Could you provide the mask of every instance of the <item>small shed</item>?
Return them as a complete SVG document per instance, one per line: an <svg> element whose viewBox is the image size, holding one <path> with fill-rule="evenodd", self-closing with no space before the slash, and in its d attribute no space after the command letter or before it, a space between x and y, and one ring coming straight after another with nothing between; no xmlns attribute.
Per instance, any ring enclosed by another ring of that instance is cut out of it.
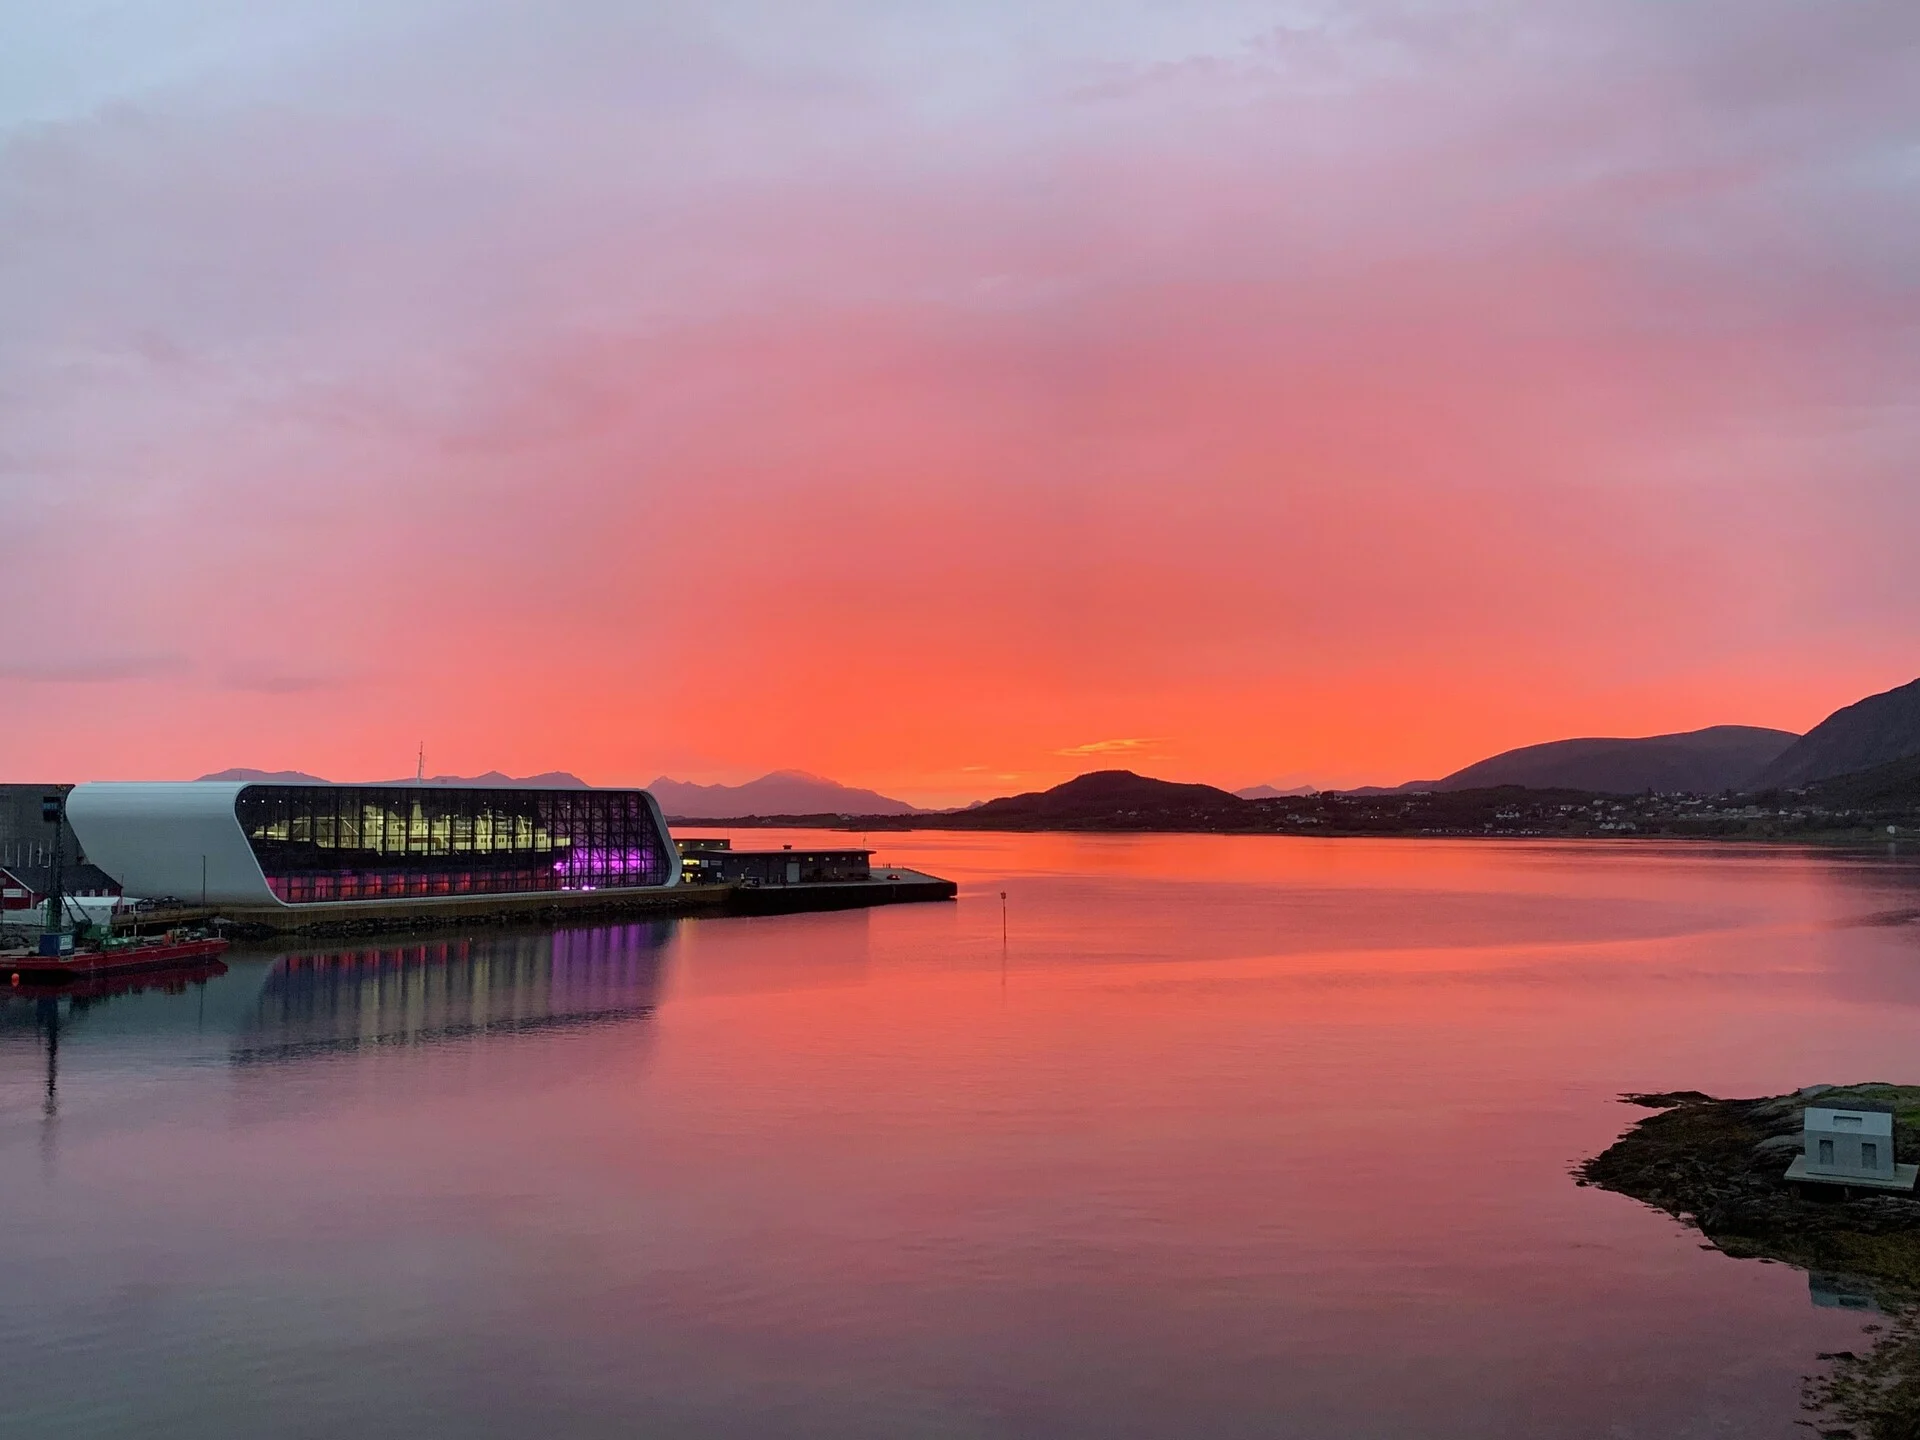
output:
<svg viewBox="0 0 1920 1440"><path fill-rule="evenodd" d="M1794 1160L1785 1177L1791 1181L1896 1191L1912 1191L1920 1174L1920 1166L1896 1163L1894 1152L1894 1117L1891 1107L1864 1101L1848 1107L1807 1105L1803 1121L1803 1153Z"/></svg>

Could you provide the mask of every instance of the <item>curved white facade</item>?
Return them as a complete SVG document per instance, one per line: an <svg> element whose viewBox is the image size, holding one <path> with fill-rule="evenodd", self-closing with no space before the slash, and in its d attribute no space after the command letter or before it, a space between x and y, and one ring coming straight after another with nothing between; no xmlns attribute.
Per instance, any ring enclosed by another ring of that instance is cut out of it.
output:
<svg viewBox="0 0 1920 1440"><path fill-rule="evenodd" d="M76 785L67 798L67 818L91 861L119 881L127 895L216 905L281 907L301 904L460 899L604 889L666 888L680 880L679 860L658 804L647 792L329 786L224 782L93 782ZM607 826L609 812L627 817L622 841Z"/></svg>
<svg viewBox="0 0 1920 1440"><path fill-rule="evenodd" d="M270 906L279 904L238 820L235 804L244 782L90 782L76 785L65 802L67 817L89 860L117 880L127 895L144 898L174 897L193 903Z"/></svg>

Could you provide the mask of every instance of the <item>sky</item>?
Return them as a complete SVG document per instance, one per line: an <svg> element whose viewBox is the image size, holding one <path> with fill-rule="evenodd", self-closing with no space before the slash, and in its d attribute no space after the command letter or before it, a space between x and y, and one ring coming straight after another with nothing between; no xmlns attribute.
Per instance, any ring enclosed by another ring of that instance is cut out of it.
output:
<svg viewBox="0 0 1920 1440"><path fill-rule="evenodd" d="M1920 7L1907 0L807 0L471 0L0 1L0 772L10 779L181 778L236 764L363 779L410 773L422 741L433 772L572 770L593 782L730 781L794 766L931 805L1038 787L1107 765L1232 786L1426 779L1520 743L1741 722L1804 730L1839 705L1920 676Z"/></svg>

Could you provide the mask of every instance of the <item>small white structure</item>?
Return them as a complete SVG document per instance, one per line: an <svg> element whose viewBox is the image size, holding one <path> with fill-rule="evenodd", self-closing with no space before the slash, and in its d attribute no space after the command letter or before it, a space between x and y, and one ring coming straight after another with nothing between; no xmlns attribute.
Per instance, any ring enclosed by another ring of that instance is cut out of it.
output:
<svg viewBox="0 0 1920 1440"><path fill-rule="evenodd" d="M1809 1105L1803 1114L1804 1153L1794 1159L1785 1177L1790 1181L1823 1183L1849 1188L1912 1191L1920 1174L1920 1166L1895 1163L1892 1112L1876 1108L1840 1108Z"/></svg>

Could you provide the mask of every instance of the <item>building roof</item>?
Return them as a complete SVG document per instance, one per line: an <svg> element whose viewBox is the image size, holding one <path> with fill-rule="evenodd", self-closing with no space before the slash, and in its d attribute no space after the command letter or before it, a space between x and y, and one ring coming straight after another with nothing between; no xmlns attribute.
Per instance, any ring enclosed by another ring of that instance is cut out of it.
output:
<svg viewBox="0 0 1920 1440"><path fill-rule="evenodd" d="M1868 1135L1891 1136L1893 1128L1893 1115L1891 1109L1871 1108L1866 1106L1826 1107L1808 1106L1805 1113L1804 1128L1811 1130L1846 1130Z"/></svg>
<svg viewBox="0 0 1920 1440"><path fill-rule="evenodd" d="M813 847L797 848L790 845L778 849L732 850L726 852L734 857L748 856L752 857L765 856L793 858L832 856L870 856L874 853L871 849L856 847Z"/></svg>

